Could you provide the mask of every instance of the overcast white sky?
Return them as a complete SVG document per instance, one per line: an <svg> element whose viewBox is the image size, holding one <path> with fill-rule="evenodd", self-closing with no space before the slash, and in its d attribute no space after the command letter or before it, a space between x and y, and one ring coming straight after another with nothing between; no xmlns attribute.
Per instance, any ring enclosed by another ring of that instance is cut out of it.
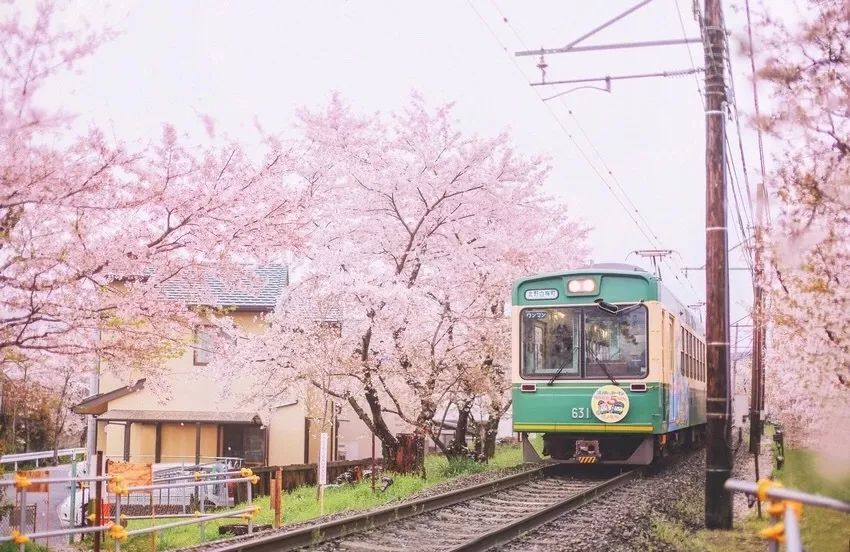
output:
<svg viewBox="0 0 850 552"><path fill-rule="evenodd" d="M95 22L107 21L122 33L80 68L82 72L49 92L53 101L83 115L81 119L111 126L123 140L145 140L158 137L163 121L188 130L198 128L198 112L214 116L220 129L239 139L253 140L255 117L268 130L289 128L298 105L321 106L335 90L351 104L364 112L391 111L406 103L412 90L419 90L431 103L456 102L455 114L461 128L469 133L494 134L508 127L520 152L549 154L554 168L547 188L568 201L573 213L592 226L591 243L595 262L623 262L630 251L652 247L608 188L623 188L658 238L658 245L678 251L675 266L704 265L704 118L694 76L614 82L612 93L582 89L543 104L537 93L548 96L570 87L530 88L527 82L539 79L535 58L514 58L514 50L561 46L635 4L637 0L580 1L436 0L425 2L333 1L313 2L148 0L105 3L91 0L79 12ZM549 80L685 69L692 67L686 46L547 56ZM589 44L683 37L675 0L657 0L587 40ZM664 279L685 303L704 300L703 272L675 275L665 266ZM736 85L741 110L749 112L752 103L748 65L732 45ZM733 321L746 313L751 297L747 272L732 272ZM690 0L678 0L687 36L699 36ZM745 31L743 16L733 3L726 2L729 31L739 35ZM756 155L748 158L753 186L758 178ZM694 63L702 67L702 46L692 45ZM745 128L747 154L754 154L752 134ZM740 255L731 256L732 266L744 266ZM736 232L730 232L730 246L740 241Z"/></svg>

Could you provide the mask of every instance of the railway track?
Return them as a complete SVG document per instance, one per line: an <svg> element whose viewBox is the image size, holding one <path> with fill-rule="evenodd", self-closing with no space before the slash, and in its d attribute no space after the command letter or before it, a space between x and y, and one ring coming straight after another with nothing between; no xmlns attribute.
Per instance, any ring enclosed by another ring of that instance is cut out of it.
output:
<svg viewBox="0 0 850 552"><path fill-rule="evenodd" d="M614 476L609 472L565 473L561 465L548 465L493 481L296 530L282 531L209 543L192 550L212 552L229 552L246 551L259 552L307 549L322 551L367 551L386 552L403 550L464 551L479 551L502 545L589 502L635 478L643 471L637 468Z"/></svg>

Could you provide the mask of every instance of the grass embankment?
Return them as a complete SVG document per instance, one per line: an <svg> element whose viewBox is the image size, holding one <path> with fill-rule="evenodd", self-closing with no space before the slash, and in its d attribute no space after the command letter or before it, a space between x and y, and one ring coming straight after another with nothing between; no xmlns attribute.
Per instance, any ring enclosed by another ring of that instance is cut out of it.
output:
<svg viewBox="0 0 850 552"><path fill-rule="evenodd" d="M674 507L674 515L661 517L653 520L652 534L657 540L679 550L710 552L764 552L768 542L758 538L758 531L770 525L769 520L756 518L755 509L731 531L708 531L697 527L703 519L702 494L697 492L684 496ZM799 449L786 449L784 469L774 472L775 479L788 488L850 501L850 477L839 479L827 479L818 470L815 452ZM804 506L801 528L804 547L807 552L833 552L850 550L850 515L823 508Z"/></svg>
<svg viewBox="0 0 850 552"><path fill-rule="evenodd" d="M850 475L839 479L828 479L822 476L816 462L816 454L806 450L787 449L783 469L777 472L776 479L789 488L831 497L850 502ZM805 506L801 522L801 531L805 549L809 552L850 550L850 515L828 509Z"/></svg>
<svg viewBox="0 0 850 552"><path fill-rule="evenodd" d="M343 512L357 512L406 498L418 492L461 475L512 467L522 463L521 445L499 445L495 457L486 464L467 462L450 465L442 455L427 455L426 460L426 477L390 474L393 482L384 493L380 492L381 480L377 482L377 490L372 493L370 480L364 480L360 484L326 488L324 499L324 514ZM299 488L284 494L284 524L293 524L320 517L315 486ZM166 530L156 535L157 550L168 550L195 545L200 542L200 529L198 524ZM253 522L258 525L271 524L274 516L269 497L261 497L253 502L261 508ZM122 551L143 552L151 550L152 537L148 534L129 539L122 547ZM218 526L242 523L236 519L212 520L205 524L205 540L219 539ZM130 523L129 530L149 526L155 522L137 520ZM172 520L158 520L157 524L167 523Z"/></svg>
<svg viewBox="0 0 850 552"><path fill-rule="evenodd" d="M32 543L27 543L25 546L25 552L49 552L49 549L46 547L38 544ZM0 552L19 552L19 546L9 541L0 544Z"/></svg>

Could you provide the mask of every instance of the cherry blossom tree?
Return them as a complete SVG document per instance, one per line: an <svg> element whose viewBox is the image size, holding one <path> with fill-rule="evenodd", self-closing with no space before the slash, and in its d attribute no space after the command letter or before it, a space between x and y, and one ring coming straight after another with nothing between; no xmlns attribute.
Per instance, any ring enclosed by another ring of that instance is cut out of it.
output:
<svg viewBox="0 0 850 552"><path fill-rule="evenodd" d="M771 237L776 288L770 303L774 330L767 365L767 399L772 415L795 430L791 436L804 443L823 440L824 436L847 426L850 409L850 296L847 284L850 279L850 113L850 6L842 0L806 1L806 9L799 12L799 20L791 24L776 18L766 9L754 51L761 55L759 78L771 88L773 110L758 123L768 133L780 151L769 179L781 207Z"/></svg>
<svg viewBox="0 0 850 552"><path fill-rule="evenodd" d="M41 2L35 10L6 5L0 13L0 209L0 347L4 367L22 363L73 365L78 370L91 369L98 356L113 370L156 369L159 360L175 354L188 344L181 336L204 315L179 302L165 300L163 289L177 278L191 279L213 267L219 280L236 282L246 276L245 263L266 261L298 245L302 208L300 196L286 184L292 161L280 144L268 138L266 153L249 155L239 144L222 138L213 145L198 146L166 124L160 141L134 151L94 127L80 135L70 114L49 110L38 99L44 84L90 55L109 35L78 29L62 30L54 2Z"/></svg>
<svg viewBox="0 0 850 552"><path fill-rule="evenodd" d="M357 115L336 96L323 112L301 111L300 172L310 195L312 223L305 239L306 262L295 271L298 281L289 289L271 320L272 329L239 354L244 362L266 367L270 393L304 381L351 409L380 438L385 458L393 468L399 443L390 419L401 419L420 439L428 436L438 440L440 406L458 393L494 394L496 410L504 412L509 364L509 325L504 309L513 279L530 272L568 267L581 261L585 253L585 229L568 215L564 207L541 193L549 170L544 159L522 157L513 150L506 134L490 138L462 135L453 122L449 105L430 110L416 94L404 110L389 117Z"/></svg>

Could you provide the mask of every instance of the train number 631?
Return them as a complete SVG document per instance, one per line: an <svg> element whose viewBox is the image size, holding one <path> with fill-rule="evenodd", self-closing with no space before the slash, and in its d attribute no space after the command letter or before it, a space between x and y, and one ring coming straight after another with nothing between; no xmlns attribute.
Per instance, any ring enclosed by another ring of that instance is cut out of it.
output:
<svg viewBox="0 0 850 552"><path fill-rule="evenodd" d="M575 407L571 409L571 415L573 419L581 419L590 418L590 408Z"/></svg>

